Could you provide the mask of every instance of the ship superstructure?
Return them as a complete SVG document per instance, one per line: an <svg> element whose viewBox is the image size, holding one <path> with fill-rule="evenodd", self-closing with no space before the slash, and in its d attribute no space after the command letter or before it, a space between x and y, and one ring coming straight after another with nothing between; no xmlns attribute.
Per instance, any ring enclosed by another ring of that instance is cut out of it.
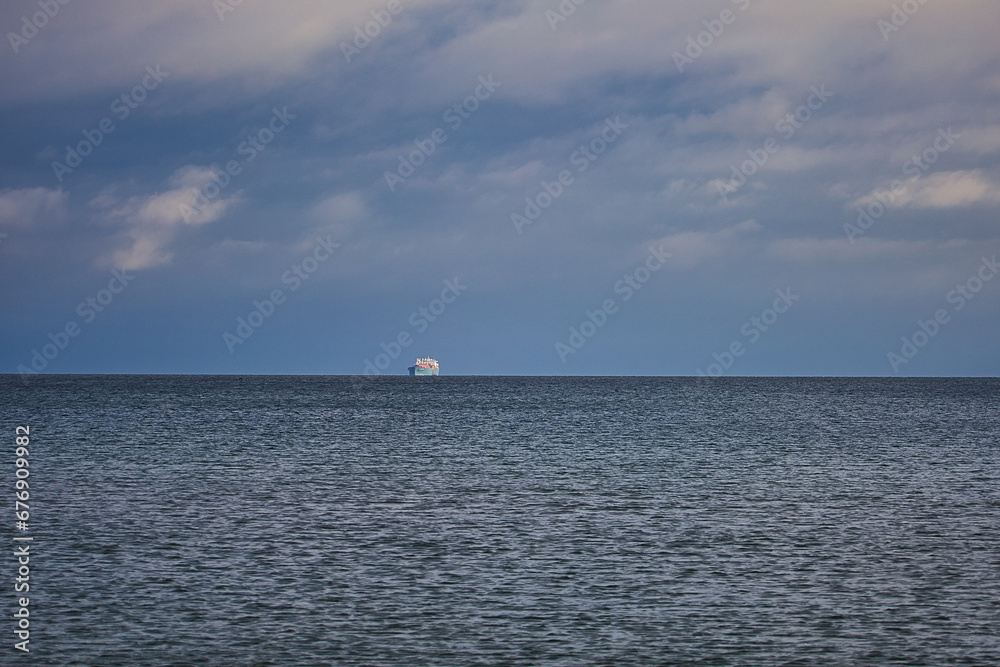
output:
<svg viewBox="0 0 1000 667"><path fill-rule="evenodd" d="M435 376L439 374L439 365L437 360L428 357L426 358L418 358L413 366L408 367L409 375L414 376Z"/></svg>

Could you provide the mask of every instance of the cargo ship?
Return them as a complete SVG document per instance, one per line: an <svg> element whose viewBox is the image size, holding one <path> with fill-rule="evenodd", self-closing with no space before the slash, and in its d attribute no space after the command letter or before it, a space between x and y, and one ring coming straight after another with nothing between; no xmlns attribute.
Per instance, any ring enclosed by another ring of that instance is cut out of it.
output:
<svg viewBox="0 0 1000 667"><path fill-rule="evenodd" d="M439 365L437 360L430 358L418 358L413 366L409 366L408 371L410 376L435 376L439 374Z"/></svg>

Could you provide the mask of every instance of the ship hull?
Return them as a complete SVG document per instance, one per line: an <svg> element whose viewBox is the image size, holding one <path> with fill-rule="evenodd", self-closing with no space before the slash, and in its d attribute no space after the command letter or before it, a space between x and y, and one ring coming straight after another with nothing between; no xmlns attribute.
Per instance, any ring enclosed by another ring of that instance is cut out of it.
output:
<svg viewBox="0 0 1000 667"><path fill-rule="evenodd" d="M410 376L434 376L438 375L438 368L426 368L414 366L410 366L408 370Z"/></svg>

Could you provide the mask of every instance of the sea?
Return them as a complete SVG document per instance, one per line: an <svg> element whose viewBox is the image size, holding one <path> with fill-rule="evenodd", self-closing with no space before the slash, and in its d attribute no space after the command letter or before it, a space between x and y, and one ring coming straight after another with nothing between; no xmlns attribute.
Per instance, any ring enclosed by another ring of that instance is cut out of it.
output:
<svg viewBox="0 0 1000 667"><path fill-rule="evenodd" d="M679 665L1000 665L1000 379L782 378L111 376L0 376L0 420L6 440L0 486L5 513L2 521L0 665L166 666ZM30 484L29 521L16 528L14 492L18 474ZM30 547L30 591L15 593L18 545ZM28 597L30 654L16 648L21 598ZM15 429L30 428L26 467L16 468Z"/></svg>

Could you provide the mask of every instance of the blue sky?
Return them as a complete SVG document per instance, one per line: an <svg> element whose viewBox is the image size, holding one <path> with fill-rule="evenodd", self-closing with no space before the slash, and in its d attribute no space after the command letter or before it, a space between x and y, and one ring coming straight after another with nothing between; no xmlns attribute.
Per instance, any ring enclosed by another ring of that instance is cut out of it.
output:
<svg viewBox="0 0 1000 667"><path fill-rule="evenodd" d="M645 375L993 375L1000 373L1000 280L994 259L1000 250L1000 6L989 0L807 3L786 0L646 1L511 0L506 2L177 0L144 8L119 0L66 3L13 0L0 8L0 122L0 371L14 373L228 373L403 374L416 356L436 356L444 374Z"/></svg>

